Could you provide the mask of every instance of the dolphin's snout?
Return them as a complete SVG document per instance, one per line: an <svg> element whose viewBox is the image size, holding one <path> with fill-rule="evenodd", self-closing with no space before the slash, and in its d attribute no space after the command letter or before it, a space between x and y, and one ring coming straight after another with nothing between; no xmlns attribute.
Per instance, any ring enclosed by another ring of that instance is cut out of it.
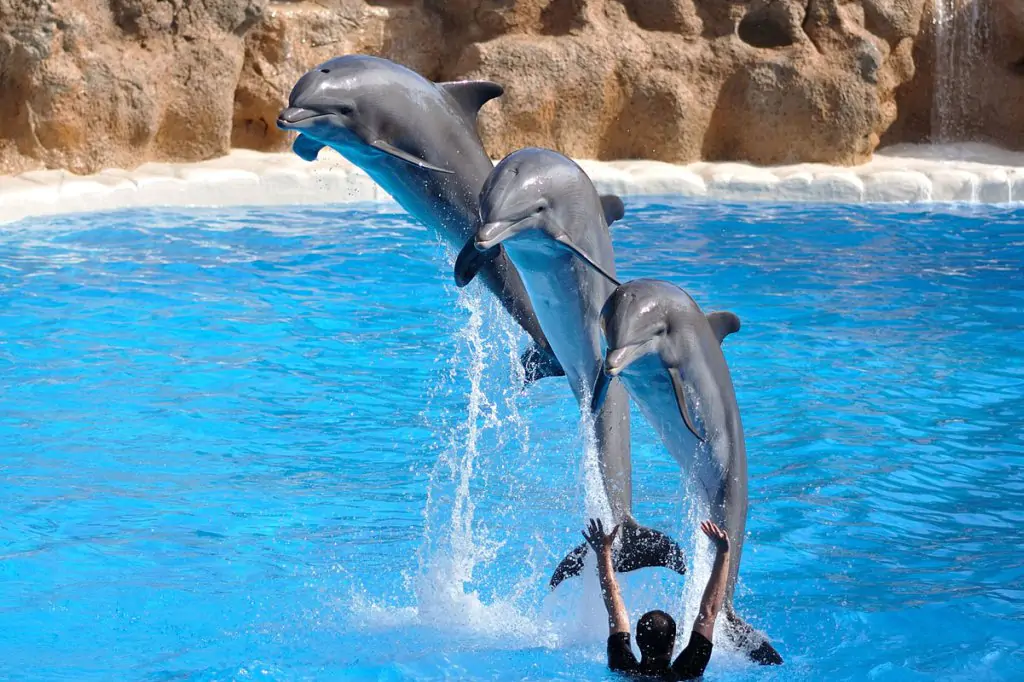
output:
<svg viewBox="0 0 1024 682"><path fill-rule="evenodd" d="M624 361L626 358L626 348L617 348L614 350L610 351L604 361L604 371L610 376L615 377L622 372L626 365Z"/></svg>
<svg viewBox="0 0 1024 682"><path fill-rule="evenodd" d="M280 112L277 121L278 127L285 129L296 124L322 115L318 112L308 109L300 107L288 107Z"/></svg>
<svg viewBox="0 0 1024 682"><path fill-rule="evenodd" d="M478 251L485 251L497 245L510 235L512 228L516 225L516 221L501 220L486 223L479 229L474 242Z"/></svg>
<svg viewBox="0 0 1024 682"><path fill-rule="evenodd" d="M615 349L610 349L607 353L605 363L605 371L608 375L613 377L618 375L634 360L641 349L642 344L637 344Z"/></svg>

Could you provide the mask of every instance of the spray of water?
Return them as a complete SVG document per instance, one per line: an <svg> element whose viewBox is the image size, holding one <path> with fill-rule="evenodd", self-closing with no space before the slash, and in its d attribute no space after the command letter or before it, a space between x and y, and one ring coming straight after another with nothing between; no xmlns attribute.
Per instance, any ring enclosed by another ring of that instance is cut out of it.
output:
<svg viewBox="0 0 1024 682"><path fill-rule="evenodd" d="M456 352L439 362L437 383L429 400L454 405L428 424L440 449L429 482L427 503L423 513L425 534L417 558L417 568L406 576L406 586L415 606L385 606L362 594L351 600L351 607L361 620L373 626L417 625L459 636L468 641L483 641L490 647L561 646L576 641L600 641L606 634L602 599L592 563L581 580L548 595L546 584L554 565L572 547L556 547L541 529L531 530L531 539L517 538L514 547L505 547L506 526L530 526L533 510L551 502L531 499L530 479L543 457L564 459L577 469L575 490L566 490L565 511L576 511L581 526L586 515L612 519L601 479L591 417L581 414L576 442L532 445L528 423L521 413L523 371L517 358L523 334L500 310L492 298L472 289L459 291L460 315L469 320L456 334Z"/></svg>
<svg viewBox="0 0 1024 682"><path fill-rule="evenodd" d="M523 335L499 309L491 297L463 289L459 293L460 316L469 320L457 334L454 355L438 360L438 381L428 401L455 405L429 424L439 451L430 478L427 503L423 513L424 535L415 568L405 579L412 605L381 604L376 597L356 594L348 607L365 624L377 628L420 626L492 648L563 647L585 644L590 655L600 658L607 627L593 553L587 555L583 574L550 594L545 586L554 566L571 547L556 546L539 530L507 547L501 524L532 524L530 510L541 503L530 498L529 472L539 466L538 457L558 457L574 468L576 485L566 495L564 513L573 515L580 528L589 516L612 520L602 480L592 419L586 409L579 414L577 438L553 448L547 443L533 444L521 407L527 399L521 390L523 375L517 358ZM651 608L666 608L679 618L681 631L690 629L711 566L706 540L693 536L699 513L692 494L682 494L672 527L663 529L686 542L690 538L691 579L684 581L666 570L644 571L620 576L621 587L634 619ZM509 572L509 556L518 564ZM506 508L494 502L506 497Z"/></svg>
<svg viewBox="0 0 1024 682"><path fill-rule="evenodd" d="M423 512L424 538L417 554L417 567L404 578L413 606L382 605L377 597L370 598L356 590L350 603L354 613L370 627L421 626L499 647L551 645L547 624L538 620L531 594L542 581L547 558L532 547L518 549L516 571L509 571L507 557L500 557L506 541L502 523L522 522L517 513L527 491L518 470L531 467L530 431L519 411L523 374L516 349L521 345L521 332L500 312L494 299L472 288L458 291L459 316L468 321L455 335L456 345L452 356L439 359L438 378L424 414L438 452L429 480L426 505ZM433 414L431 406L437 403L454 405Z"/></svg>

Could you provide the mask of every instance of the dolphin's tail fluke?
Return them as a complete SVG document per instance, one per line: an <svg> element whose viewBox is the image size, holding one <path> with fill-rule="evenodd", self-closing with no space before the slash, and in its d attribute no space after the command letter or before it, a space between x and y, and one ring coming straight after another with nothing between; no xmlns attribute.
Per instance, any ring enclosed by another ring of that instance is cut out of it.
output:
<svg viewBox="0 0 1024 682"><path fill-rule="evenodd" d="M553 354L540 347L536 342L532 342L520 356L520 360L525 372L525 384L529 385L542 378L550 377L565 376L565 372Z"/></svg>
<svg viewBox="0 0 1024 682"><path fill-rule="evenodd" d="M681 575L686 573L685 554L681 547L668 536L658 531L631 523L623 524L621 546L613 552L613 562L616 573L623 573L647 567L666 567ZM583 543L572 550L562 561L554 572L549 585L553 589L566 579L580 575L583 569L584 559L588 550L588 545Z"/></svg>
<svg viewBox="0 0 1024 682"><path fill-rule="evenodd" d="M753 661L763 665L779 665L783 663L782 657L763 633L753 627L729 608L726 612L726 633L736 647L743 652Z"/></svg>

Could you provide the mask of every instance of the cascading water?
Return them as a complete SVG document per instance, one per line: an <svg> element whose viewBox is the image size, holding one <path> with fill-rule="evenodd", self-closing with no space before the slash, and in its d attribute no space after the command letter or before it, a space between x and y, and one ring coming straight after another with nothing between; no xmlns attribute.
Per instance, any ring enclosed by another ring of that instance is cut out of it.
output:
<svg viewBox="0 0 1024 682"><path fill-rule="evenodd" d="M933 23L935 54L933 102L931 120L931 138L933 142L946 143L968 140L972 136L976 106L972 101L984 79L982 56L988 42L989 22L988 0L934 0Z"/></svg>

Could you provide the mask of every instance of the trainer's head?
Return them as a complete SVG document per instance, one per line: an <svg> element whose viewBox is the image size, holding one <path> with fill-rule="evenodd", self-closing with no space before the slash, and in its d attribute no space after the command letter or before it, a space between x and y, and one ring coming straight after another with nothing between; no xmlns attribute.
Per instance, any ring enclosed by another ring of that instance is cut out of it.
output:
<svg viewBox="0 0 1024 682"><path fill-rule="evenodd" d="M670 662L676 635L676 623L670 615L660 610L654 610L644 614L638 621L636 638L637 644L641 652L643 661L649 665L664 660L666 665Z"/></svg>

